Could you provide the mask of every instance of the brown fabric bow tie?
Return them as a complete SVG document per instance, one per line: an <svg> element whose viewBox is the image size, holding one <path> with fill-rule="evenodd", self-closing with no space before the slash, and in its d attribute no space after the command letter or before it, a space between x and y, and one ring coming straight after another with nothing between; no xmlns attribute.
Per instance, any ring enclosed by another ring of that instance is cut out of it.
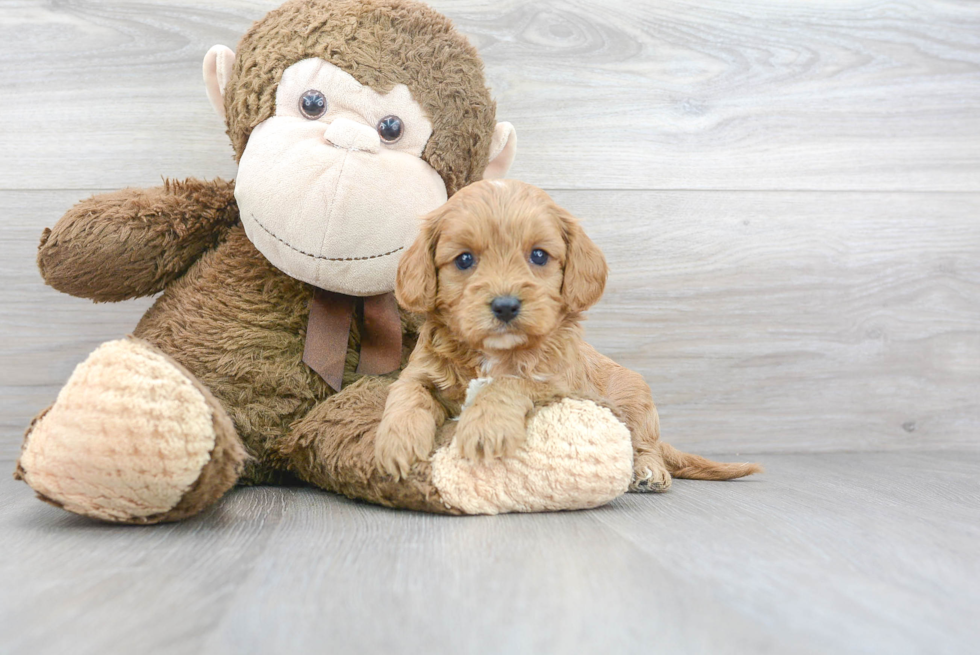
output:
<svg viewBox="0 0 980 655"><path fill-rule="evenodd" d="M316 288L311 304L303 359L334 391L341 391L350 331L357 301L363 301L363 323L360 327L361 342L357 374L379 375L397 371L401 362L402 338L401 322L398 307L393 293L359 298Z"/></svg>

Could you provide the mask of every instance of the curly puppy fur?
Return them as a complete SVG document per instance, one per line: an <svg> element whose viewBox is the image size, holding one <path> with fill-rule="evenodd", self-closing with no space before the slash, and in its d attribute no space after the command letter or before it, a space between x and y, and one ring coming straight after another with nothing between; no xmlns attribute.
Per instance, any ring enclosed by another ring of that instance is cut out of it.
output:
<svg viewBox="0 0 980 655"><path fill-rule="evenodd" d="M659 440L659 418L649 388L641 375L616 364L583 341L580 323L582 312L599 300L605 285L608 267L601 251L584 233L578 221L540 189L517 181L484 181L468 186L424 219L421 235L401 260L395 295L406 310L427 314L409 364L391 387L375 444L379 467L396 478L406 474L416 460L423 460L431 453L436 430L464 400L471 382L478 377L491 378L468 399L467 410L460 415L455 438L462 455L474 459L512 455L525 439L525 421L534 404L569 395L602 399L612 406L631 432L634 450L634 491L665 491L674 477L720 480L742 477L762 470L755 464L724 464L680 452ZM507 297L519 300L517 314L504 320L493 310L492 301ZM471 256L469 267L458 265L465 254Z"/></svg>

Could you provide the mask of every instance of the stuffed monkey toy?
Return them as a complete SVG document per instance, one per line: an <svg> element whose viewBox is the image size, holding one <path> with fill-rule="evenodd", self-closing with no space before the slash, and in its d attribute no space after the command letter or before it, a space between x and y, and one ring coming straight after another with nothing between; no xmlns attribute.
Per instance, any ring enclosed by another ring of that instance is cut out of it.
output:
<svg viewBox="0 0 980 655"><path fill-rule="evenodd" d="M488 513L580 508L603 504L627 490L633 474L629 432L608 410L586 400L568 399L535 410L529 418L527 447L511 460L465 461L451 447L452 421L439 433L434 454L398 481L382 473L374 460L374 437L388 390L415 344L419 319L398 309L392 293L399 256L418 234L418 219L471 181L504 176L515 156L516 138L512 125L498 122L477 52L441 14L408 0L291 0L254 24L234 51L217 45L206 54L204 72L208 96L225 123L239 164L237 182L188 180L150 189L126 189L81 201L41 237L37 262L45 282L59 291L105 303L160 293L129 338L103 344L78 366L52 406L36 417L28 429L15 473L44 500L75 513L113 522L145 524L183 519L211 505L235 484L305 483L374 503L442 513Z"/></svg>

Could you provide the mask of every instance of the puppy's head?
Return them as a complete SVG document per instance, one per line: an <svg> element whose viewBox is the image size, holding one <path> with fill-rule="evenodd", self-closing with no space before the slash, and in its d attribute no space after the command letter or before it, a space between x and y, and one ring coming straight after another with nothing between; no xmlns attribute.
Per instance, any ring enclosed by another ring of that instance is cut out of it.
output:
<svg viewBox="0 0 980 655"><path fill-rule="evenodd" d="M459 191L444 206L424 217L421 233L399 263L396 287L397 299L406 310L439 315L453 333L475 350L496 351L535 346L568 316L577 314L597 302L604 288L608 268L600 250L583 232L576 218L555 204L544 191L519 181L480 181Z"/></svg>

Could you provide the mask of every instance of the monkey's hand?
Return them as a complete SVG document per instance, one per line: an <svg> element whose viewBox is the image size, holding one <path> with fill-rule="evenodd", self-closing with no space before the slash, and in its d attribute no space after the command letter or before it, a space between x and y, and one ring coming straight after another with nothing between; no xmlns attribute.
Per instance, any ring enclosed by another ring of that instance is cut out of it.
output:
<svg viewBox="0 0 980 655"><path fill-rule="evenodd" d="M478 392L470 406L466 407L460 416L454 439L460 455L472 461L513 456L526 440L526 419L533 406L531 398L519 389L505 384L499 384L496 380Z"/></svg>
<svg viewBox="0 0 980 655"><path fill-rule="evenodd" d="M224 231L238 221L238 210L234 198L234 183L221 180L207 182L191 179L182 182L167 181L162 187L146 189L128 189L94 196L77 204L62 217L54 227L43 232L37 258L39 268L46 283L62 292L98 301L117 301L158 293L170 282L179 277L205 252L216 245Z"/></svg>

